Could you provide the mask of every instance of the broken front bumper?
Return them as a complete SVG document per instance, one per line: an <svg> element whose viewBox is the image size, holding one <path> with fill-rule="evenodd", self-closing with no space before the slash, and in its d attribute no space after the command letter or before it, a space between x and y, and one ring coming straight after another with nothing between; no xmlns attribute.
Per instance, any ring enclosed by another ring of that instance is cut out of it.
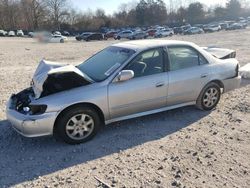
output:
<svg viewBox="0 0 250 188"><path fill-rule="evenodd" d="M12 99L10 99L7 104L6 114L7 116L8 121L10 122L12 126L17 132L26 137L35 137L51 135L53 134L53 129L55 121L57 116L57 112L54 112L46 113L39 115L29 115L23 114L17 111L11 107L12 105Z"/></svg>
<svg viewBox="0 0 250 188"><path fill-rule="evenodd" d="M239 76L234 78L223 80L224 90L224 92L228 92L235 89L239 88L241 83L241 76Z"/></svg>

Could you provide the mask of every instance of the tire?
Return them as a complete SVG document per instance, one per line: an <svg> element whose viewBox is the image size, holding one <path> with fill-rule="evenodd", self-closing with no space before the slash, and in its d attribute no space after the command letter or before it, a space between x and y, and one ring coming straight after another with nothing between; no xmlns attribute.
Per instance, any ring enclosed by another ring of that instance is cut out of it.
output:
<svg viewBox="0 0 250 188"><path fill-rule="evenodd" d="M64 39L62 39L61 38L60 43L64 43Z"/></svg>
<svg viewBox="0 0 250 188"><path fill-rule="evenodd" d="M122 38L119 36L116 38L119 40Z"/></svg>
<svg viewBox="0 0 250 188"><path fill-rule="evenodd" d="M68 109L59 116L57 121L56 122L54 131L54 135L61 140L69 144L80 144L86 142L90 140L96 135L99 130L101 126L101 122L100 118L98 114L95 110L90 107L86 106L76 106L78 107Z"/></svg>
<svg viewBox="0 0 250 188"><path fill-rule="evenodd" d="M209 111L215 108L219 102L220 101L221 93L221 89L217 83L212 82L208 84L203 88L203 89L200 94L197 100L196 105L197 108L202 110Z"/></svg>

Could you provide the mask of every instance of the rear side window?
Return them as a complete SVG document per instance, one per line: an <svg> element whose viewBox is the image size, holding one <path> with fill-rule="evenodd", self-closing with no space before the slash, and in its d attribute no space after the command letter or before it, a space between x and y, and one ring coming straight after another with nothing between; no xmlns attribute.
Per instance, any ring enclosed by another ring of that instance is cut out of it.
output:
<svg viewBox="0 0 250 188"><path fill-rule="evenodd" d="M185 47L180 46L182 47L168 47L168 52L170 63L169 62L169 67L170 71L173 71L188 68L193 67L204 64L207 64L207 60L195 50L190 47Z"/></svg>

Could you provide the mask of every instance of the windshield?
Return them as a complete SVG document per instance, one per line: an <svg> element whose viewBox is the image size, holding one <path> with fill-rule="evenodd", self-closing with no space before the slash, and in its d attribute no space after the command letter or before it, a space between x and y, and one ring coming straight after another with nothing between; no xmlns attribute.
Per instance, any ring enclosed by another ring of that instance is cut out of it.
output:
<svg viewBox="0 0 250 188"><path fill-rule="evenodd" d="M103 50L90 58L78 66L76 67L79 69L84 73L86 74L92 79L97 82L105 80L108 77L118 68L130 58L135 52L134 50L118 47L111 46Z"/></svg>

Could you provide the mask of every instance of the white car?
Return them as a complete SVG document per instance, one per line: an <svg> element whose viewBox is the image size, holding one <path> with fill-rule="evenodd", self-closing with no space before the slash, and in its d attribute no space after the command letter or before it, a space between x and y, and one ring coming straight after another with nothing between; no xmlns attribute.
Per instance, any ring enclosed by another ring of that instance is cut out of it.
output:
<svg viewBox="0 0 250 188"><path fill-rule="evenodd" d="M57 35L62 35L61 32L57 31L56 31L52 34Z"/></svg>
<svg viewBox="0 0 250 188"><path fill-rule="evenodd" d="M35 38L36 34L35 32L29 32L28 35L29 37L34 38Z"/></svg>
<svg viewBox="0 0 250 188"><path fill-rule="evenodd" d="M174 31L171 29L164 29L162 30L158 30L155 34L155 38L167 37L170 36L174 35Z"/></svg>
<svg viewBox="0 0 250 188"><path fill-rule="evenodd" d="M67 37L60 35L55 35L49 34L51 35L45 35L39 38L40 43L41 42L50 43L65 43L63 42L67 41Z"/></svg>
<svg viewBox="0 0 250 188"><path fill-rule="evenodd" d="M22 30L17 30L17 36L22 37L24 36L24 34Z"/></svg>
<svg viewBox="0 0 250 188"><path fill-rule="evenodd" d="M133 32L129 30L127 30L125 31L119 32L118 34L114 36L115 41L116 40L119 40L123 38L129 38L132 34L133 36Z"/></svg>
<svg viewBox="0 0 250 188"><path fill-rule="evenodd" d="M220 25L218 24L219 25L215 24L217 25L208 25L205 29L204 27L205 32L217 32L221 30L222 29Z"/></svg>
<svg viewBox="0 0 250 188"><path fill-rule="evenodd" d="M0 30L0 36L6 36L8 33L6 31L2 30Z"/></svg>
<svg viewBox="0 0 250 188"><path fill-rule="evenodd" d="M14 37L15 36L15 32L13 31L9 31L8 34L9 37Z"/></svg>

